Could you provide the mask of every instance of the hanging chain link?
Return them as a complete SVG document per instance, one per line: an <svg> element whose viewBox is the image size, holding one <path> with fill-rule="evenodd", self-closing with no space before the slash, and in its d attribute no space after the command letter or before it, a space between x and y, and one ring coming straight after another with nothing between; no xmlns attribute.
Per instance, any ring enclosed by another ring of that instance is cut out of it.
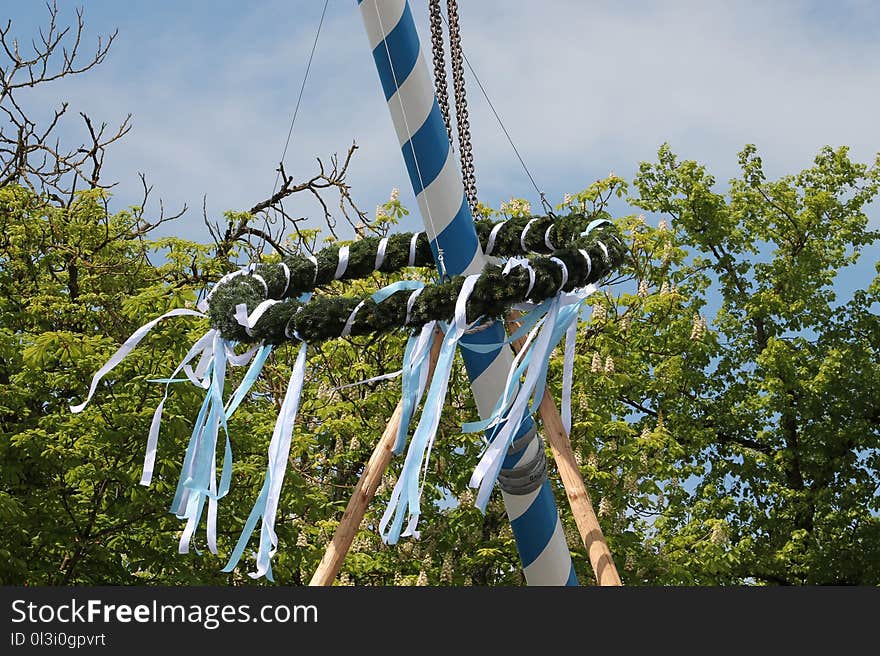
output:
<svg viewBox="0 0 880 656"><path fill-rule="evenodd" d="M476 212L477 202L477 193L474 164L465 87L465 81L457 0L447 0L449 34L456 122L462 178L466 197L472 212ZM450 143L454 146L454 142L449 105L449 99L440 0L429 0L430 22L436 96L447 131Z"/></svg>
<svg viewBox="0 0 880 656"><path fill-rule="evenodd" d="M477 193L474 163L465 88L465 81L457 0L447 0L450 45L456 117L464 189L471 211L475 212L477 205Z"/></svg>
<svg viewBox="0 0 880 656"><path fill-rule="evenodd" d="M435 88L440 109L446 128L450 144L454 143L449 111L449 104L447 78L443 38L442 19L440 9L440 0L430 0L429 5Z"/></svg>

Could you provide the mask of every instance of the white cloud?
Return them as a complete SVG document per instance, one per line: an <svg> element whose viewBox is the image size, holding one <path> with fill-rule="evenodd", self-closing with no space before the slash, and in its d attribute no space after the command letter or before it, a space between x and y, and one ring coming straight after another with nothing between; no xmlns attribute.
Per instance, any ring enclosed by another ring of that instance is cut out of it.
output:
<svg viewBox="0 0 880 656"><path fill-rule="evenodd" d="M699 2L621 3L562 0L537 3L461 3L464 46L532 172L554 201L612 170L631 176L640 160L651 159L660 143L668 140L678 154L703 161L722 181L736 173L736 152L747 142L757 143L771 175L806 167L822 144L850 144L856 158L868 161L880 148L876 107L880 106L880 42L850 27L880 22L875 2L841 3L833 19L806 12L810 5L794 2L760 3ZM314 7L299 15L286 3L272 3L218 15L236 23L203 26L198 9L166 19L156 12L154 26L122 25L119 45L107 65L64 87L73 104L107 120L134 112L134 131L108 155L108 175L123 182L116 192L123 205L137 200L136 171L144 171L170 204L188 203L195 208L178 230L190 236L201 235L200 204L204 193L213 216L225 209L243 209L269 194L318 18ZM349 175L356 196L365 210L384 200L393 185L402 188L404 203L414 204L355 4L335 7L328 15L287 160L287 170L301 178L314 171L314 157L345 149L353 139L361 146ZM538 200L472 80L469 95L478 179L483 198L494 205L513 194ZM428 19L420 3L414 3L415 14L424 38ZM297 208L316 217L316 207Z"/></svg>
<svg viewBox="0 0 880 656"><path fill-rule="evenodd" d="M529 16L519 13L500 16L488 28L490 15L485 3L478 5L484 14L472 21L482 29L466 33L472 60L504 109L505 122L545 177L562 175L570 179L579 168L588 180L613 168L619 172L633 169L637 159L650 158L658 145L667 139L680 154L708 162L717 170L732 174L736 151L747 142L757 143L770 167L778 173L807 164L822 144L851 144L856 157L868 158L880 147L880 129L871 109L880 104L880 71L875 67L880 47L853 42L844 34L817 36L818 30L801 20L792 4L694 3L658 3L639 11L620 11L589 3L554 3ZM492 134L485 119L476 131L484 141L480 152L482 168L498 168L507 157L501 138Z"/></svg>

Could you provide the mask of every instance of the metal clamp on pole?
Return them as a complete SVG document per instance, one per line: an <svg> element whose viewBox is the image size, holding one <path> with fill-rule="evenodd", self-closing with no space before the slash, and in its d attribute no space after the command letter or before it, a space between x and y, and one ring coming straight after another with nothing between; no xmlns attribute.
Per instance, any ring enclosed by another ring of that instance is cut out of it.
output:
<svg viewBox="0 0 880 656"><path fill-rule="evenodd" d="M525 449L537 435L538 447L533 456L525 462L521 462L511 469L502 468L498 477L498 482L501 488L505 493L513 495L525 495L539 489L547 478L547 462L542 440L534 426L527 434L517 440L511 445L509 453L515 454Z"/></svg>

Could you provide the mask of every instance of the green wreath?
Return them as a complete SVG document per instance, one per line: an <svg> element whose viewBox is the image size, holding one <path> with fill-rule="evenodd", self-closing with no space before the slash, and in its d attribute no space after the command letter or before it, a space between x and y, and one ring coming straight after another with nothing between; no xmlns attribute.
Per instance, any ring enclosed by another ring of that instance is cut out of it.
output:
<svg viewBox="0 0 880 656"><path fill-rule="evenodd" d="M343 336L388 332L401 328L420 326L432 320L451 320L465 276L460 276L416 290L400 290L378 303L371 298L317 296L304 303L300 297L334 281L362 278L375 271L394 272L409 266L433 267L434 257L425 233L399 233L386 238L366 238L347 245L334 245L321 250L316 256L292 255L275 264L257 264L227 276L220 280L205 300L212 326L227 340L276 344L291 340L314 343ZM524 301L540 302L562 291L569 291L599 280L621 264L627 251L617 228L609 222L576 214L568 216L517 217L501 222L482 220L475 223L480 242L486 255L515 258L513 267L488 264L479 275L467 305L467 321L503 316L511 306Z"/></svg>

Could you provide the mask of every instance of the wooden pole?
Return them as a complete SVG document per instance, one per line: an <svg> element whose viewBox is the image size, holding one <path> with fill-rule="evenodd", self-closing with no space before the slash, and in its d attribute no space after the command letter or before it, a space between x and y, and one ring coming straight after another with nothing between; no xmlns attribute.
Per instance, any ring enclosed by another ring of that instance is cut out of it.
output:
<svg viewBox="0 0 880 656"><path fill-rule="evenodd" d="M313 577L310 582L309 586L330 586L337 576L361 523L368 505L372 499L391 460L402 412L402 400L395 409L355 488L338 526ZM429 357L429 382L443 341L443 333L436 327Z"/></svg>
<svg viewBox="0 0 880 656"><path fill-rule="evenodd" d="M539 406L539 411L544 427L544 433L550 446L577 525L588 554L597 581L600 586L621 586L622 583L597 518L558 409L547 388ZM507 316L508 324L516 324L522 314L514 311ZM520 351L526 339L522 338L514 341L513 345L515 350Z"/></svg>

